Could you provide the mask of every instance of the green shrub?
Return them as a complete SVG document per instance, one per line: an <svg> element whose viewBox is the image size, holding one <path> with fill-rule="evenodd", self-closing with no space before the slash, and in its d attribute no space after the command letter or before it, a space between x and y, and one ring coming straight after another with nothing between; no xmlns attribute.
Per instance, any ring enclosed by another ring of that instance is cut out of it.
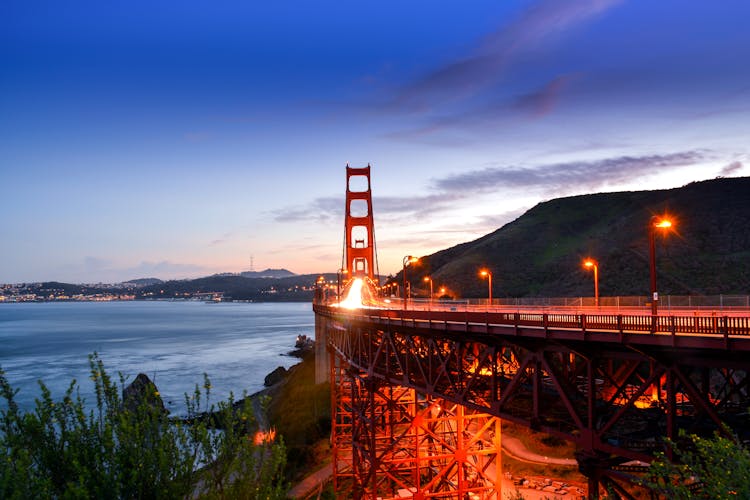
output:
<svg viewBox="0 0 750 500"><path fill-rule="evenodd" d="M228 401L209 406L210 382L206 376L202 388L197 386L192 396L185 395L188 416L183 420L171 420L161 406L153 403L159 393L144 392L134 404L123 405L120 393L125 380L120 375L120 385L115 384L105 370L102 362L96 354L89 357L92 379L95 385L96 407L88 411L74 379L60 401L54 402L46 386L40 381L41 395L33 412L21 412L14 398L17 391L12 388L0 368L0 394L7 408L0 410L0 499L46 498L167 498L285 498L286 487L281 475L285 462L285 450L282 442L255 442L253 436L257 426L249 399L245 398L243 404L235 404L231 395Z"/></svg>
<svg viewBox="0 0 750 500"><path fill-rule="evenodd" d="M750 499L750 451L736 437L732 437L725 428L725 436L717 432L710 438L705 438L694 435L686 435L684 431L680 431L681 447L670 441L666 442L673 452L674 459L670 460L664 453L658 453L649 470L649 477L642 483L667 498L678 500L707 499Z"/></svg>

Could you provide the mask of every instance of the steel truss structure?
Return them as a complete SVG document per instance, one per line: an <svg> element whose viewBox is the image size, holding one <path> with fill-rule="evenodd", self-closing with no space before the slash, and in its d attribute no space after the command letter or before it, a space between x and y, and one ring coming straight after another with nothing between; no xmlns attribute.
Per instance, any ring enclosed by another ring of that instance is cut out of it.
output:
<svg viewBox="0 0 750 500"><path fill-rule="evenodd" d="M390 383L383 378L370 376L345 362L341 357L332 353L331 370L333 409L333 425L334 487L338 494L346 493L354 499L400 498L429 499L501 499L500 441L501 437L500 419L443 399L420 393L412 388Z"/></svg>
<svg viewBox="0 0 750 500"><path fill-rule="evenodd" d="M447 490L448 483L459 488L445 498L463 498L454 492L472 491L467 472L458 486L452 471L462 470L455 464L476 464L484 449L456 445L460 439L485 446L489 441L472 436L477 429L486 434L484 424L461 424L471 411L490 422L497 416L577 443L579 468L589 479L589 498L597 498L600 486L615 490L624 498L633 498L634 486L657 450L665 450L664 438L679 440L679 430L704 435L728 429L746 439L750 429L747 409L750 405L750 362L745 349L728 349L707 342L707 348L684 347L620 337L618 342L606 336L545 333L528 335L522 330L503 333L454 332L444 324L380 322L367 315L316 304L315 313L326 320L329 349L335 353L332 374L336 413L334 444L338 459L336 473L338 481L351 480L355 498L387 498L400 489L416 488L415 498L428 498ZM435 406L452 410L445 412L447 420L436 421L430 417ZM469 431L447 437L435 428ZM748 346L749 339L733 339L733 345ZM493 443L495 454L500 443Z"/></svg>

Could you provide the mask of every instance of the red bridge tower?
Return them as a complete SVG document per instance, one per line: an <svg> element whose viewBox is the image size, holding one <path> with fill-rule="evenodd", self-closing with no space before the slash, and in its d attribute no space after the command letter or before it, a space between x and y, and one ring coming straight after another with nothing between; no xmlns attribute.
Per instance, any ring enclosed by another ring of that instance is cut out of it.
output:
<svg viewBox="0 0 750 500"><path fill-rule="evenodd" d="M375 281L378 274L378 267L376 257L375 241L370 178L370 165L363 168L352 168L347 164L346 170L347 178L344 247L342 267L348 271L350 277L366 277Z"/></svg>

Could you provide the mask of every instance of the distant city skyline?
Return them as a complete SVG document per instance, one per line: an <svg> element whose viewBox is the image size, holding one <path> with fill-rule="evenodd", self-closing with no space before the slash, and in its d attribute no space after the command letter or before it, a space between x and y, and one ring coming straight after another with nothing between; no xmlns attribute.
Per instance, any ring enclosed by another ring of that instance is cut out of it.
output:
<svg viewBox="0 0 750 500"><path fill-rule="evenodd" d="M0 263L0 284L52 280L77 283L118 282L142 277L191 278L224 272L285 268L297 274L334 272L341 264L346 166L371 165L376 239L381 275L398 272L404 254L423 255L486 235L543 200L592 192L672 188L704 179L750 175L750 29L750 4L741 0L640 2L621 0L471 2L460 4L419 1L364 4L327 1L288 3L231 2L64 2L8 0L0 17Z"/></svg>

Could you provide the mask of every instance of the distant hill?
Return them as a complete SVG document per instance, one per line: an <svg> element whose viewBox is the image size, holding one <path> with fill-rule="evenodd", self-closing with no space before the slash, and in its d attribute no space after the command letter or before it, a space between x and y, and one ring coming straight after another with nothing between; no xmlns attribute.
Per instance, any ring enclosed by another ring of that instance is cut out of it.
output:
<svg viewBox="0 0 750 500"><path fill-rule="evenodd" d="M153 285L163 283L163 281L159 279L155 278L138 278L140 279L135 279L123 282L122 284L127 286L130 285L136 287L140 287Z"/></svg>
<svg viewBox="0 0 750 500"><path fill-rule="evenodd" d="M656 236L658 290L663 294L750 294L750 178L720 178L711 181L695 182L679 188L664 190L594 194L555 199L538 204L516 220L481 238L423 257L420 262L409 269L408 277L414 284L414 292L422 292L422 277L431 274L435 287L446 285L456 295L466 297L485 297L488 283L477 275L482 266L493 271L493 292L496 297L553 296L593 296L593 278L582 266L583 258L591 257L599 261L600 291L602 295L649 295L648 223L652 215L668 213L674 217L677 226L666 237Z"/></svg>
<svg viewBox="0 0 750 500"><path fill-rule="evenodd" d="M139 289L137 293L137 298L176 298L188 297L198 293L217 292L223 292L225 299L260 301L309 301L313 298L315 284L320 274L300 275L293 275L281 278L248 278L236 275L217 275L190 280L172 280ZM321 274L327 280L336 281L336 273Z"/></svg>
<svg viewBox="0 0 750 500"><path fill-rule="evenodd" d="M249 271L241 272L240 276L247 278L283 278L296 276L295 274L285 269L270 269L270 268L263 271Z"/></svg>
<svg viewBox="0 0 750 500"><path fill-rule="evenodd" d="M153 278L134 280L116 285L85 285L55 282L31 283L15 288L10 293L2 294L13 298L8 301L14 301L18 297L30 294L36 295L36 300L69 300L76 295L126 295L145 300L164 299L207 299L218 292L226 300L240 300L260 302L299 301L310 302L314 295L317 281L321 276L329 283L335 283L337 278L335 272L322 274L294 275L281 278L247 278L237 275L217 275L196 279L188 279L164 281ZM132 283L151 282L147 284L137 286Z"/></svg>

